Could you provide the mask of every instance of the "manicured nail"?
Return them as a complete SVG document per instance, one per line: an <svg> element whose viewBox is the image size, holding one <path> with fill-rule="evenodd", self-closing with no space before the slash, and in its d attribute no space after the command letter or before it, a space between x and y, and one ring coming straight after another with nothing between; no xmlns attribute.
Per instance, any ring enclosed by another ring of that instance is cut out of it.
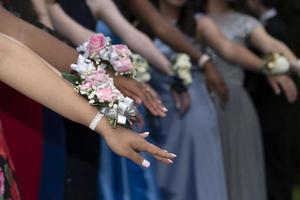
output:
<svg viewBox="0 0 300 200"><path fill-rule="evenodd" d="M166 112L168 112L168 109L165 107L163 107L163 111Z"/></svg>
<svg viewBox="0 0 300 200"><path fill-rule="evenodd" d="M149 136L150 132L143 132L145 133L141 133L140 135L145 138Z"/></svg>
<svg viewBox="0 0 300 200"><path fill-rule="evenodd" d="M166 150L162 150L167 153L169 152Z"/></svg>
<svg viewBox="0 0 300 200"><path fill-rule="evenodd" d="M175 158L176 156L177 158L177 155L172 153L170 155Z"/></svg>
<svg viewBox="0 0 300 200"><path fill-rule="evenodd" d="M168 159L167 159L172 165L174 162L172 160Z"/></svg>
<svg viewBox="0 0 300 200"><path fill-rule="evenodd" d="M150 166L150 162L144 159L142 163L142 166L146 168L148 168Z"/></svg>

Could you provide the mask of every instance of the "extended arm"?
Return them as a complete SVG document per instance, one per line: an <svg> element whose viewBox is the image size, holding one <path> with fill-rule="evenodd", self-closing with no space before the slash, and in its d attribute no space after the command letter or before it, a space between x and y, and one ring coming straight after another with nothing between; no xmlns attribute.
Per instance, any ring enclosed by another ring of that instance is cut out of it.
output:
<svg viewBox="0 0 300 200"><path fill-rule="evenodd" d="M201 19L197 21L197 28L198 38L200 39L217 52L223 57L229 61L242 66L250 70L255 71L259 71L264 62L245 47L237 43L235 43L227 39L220 31L216 24L210 19L206 17L202 17Z"/></svg>
<svg viewBox="0 0 300 200"><path fill-rule="evenodd" d="M75 21L69 16L68 16L60 6L59 4L55 3L53 4L47 4L47 6L50 18L52 22L54 29L65 37L69 39L73 44L78 45L88 40L88 39L90 35L95 34L95 32L88 29L84 27Z"/></svg>
<svg viewBox="0 0 300 200"><path fill-rule="evenodd" d="M40 22L50 28L53 28L51 21L49 17L47 9L45 5L44 0L31 0L32 3L36 12L37 12Z"/></svg>
<svg viewBox="0 0 300 200"><path fill-rule="evenodd" d="M264 53L282 53L289 61L292 65L297 65L297 58L295 54L282 42L274 38L266 32L266 31L263 27L259 27L252 31L252 33L250 35L250 41L256 48L260 50Z"/></svg>
<svg viewBox="0 0 300 200"><path fill-rule="evenodd" d="M83 125L88 126L97 112L97 109L89 105L81 96L76 93L72 87L68 84L50 68L48 66L43 60L26 47L1 34L0 35L0 80L22 93L36 101L44 105L66 117L74 121ZM96 128L96 131L103 136L105 140L113 151L122 156L127 157L138 164L148 167L150 163L144 159L137 153L141 151L145 151L155 156L164 163L170 164L172 162L168 159L175 158L169 153L165 152L157 147L146 142L142 137L135 134L130 130L118 128L119 129L112 129L105 118L100 121L100 122Z"/></svg>
<svg viewBox="0 0 300 200"><path fill-rule="evenodd" d="M77 58L77 54L75 50L70 47L62 42L58 40L49 34L22 20L16 17L10 13L5 10L1 5L0 8L0 19L6 19L4 20L0 20L0 32L4 33L14 38L27 46L45 60L52 65L61 71L70 71L70 64L76 62Z"/></svg>
<svg viewBox="0 0 300 200"><path fill-rule="evenodd" d="M102 19L105 23L109 25L115 33L119 35L130 48L136 52L140 53L143 56L153 65L159 69L163 72L171 76L173 73L170 67L170 63L160 52L154 45L150 39L144 34L133 27L121 14L114 3L110 0L86 0L89 7L96 18Z"/></svg>
<svg viewBox="0 0 300 200"><path fill-rule="evenodd" d="M160 13L153 6L148 0L127 0L126 2L131 9L134 14L143 22L150 27L153 32L156 36L167 44L172 48L177 51L186 53L191 56L194 61L198 62L201 55L201 52L195 48L192 44L187 41L185 37L180 30L172 25L162 17Z"/></svg>
<svg viewBox="0 0 300 200"><path fill-rule="evenodd" d="M4 33L19 41L24 44L41 57L49 63L56 68L61 71L70 71L70 64L75 63L77 59L78 55L75 50L64 43L58 40L49 34L33 26L9 13L5 9L0 6L0 18L5 20L0 20L0 32ZM152 94L145 95L145 86L132 80L124 78L114 77L116 86L125 94L134 99L138 102L143 103L154 115L165 116L165 112L160 102ZM150 96L151 98L147 97Z"/></svg>

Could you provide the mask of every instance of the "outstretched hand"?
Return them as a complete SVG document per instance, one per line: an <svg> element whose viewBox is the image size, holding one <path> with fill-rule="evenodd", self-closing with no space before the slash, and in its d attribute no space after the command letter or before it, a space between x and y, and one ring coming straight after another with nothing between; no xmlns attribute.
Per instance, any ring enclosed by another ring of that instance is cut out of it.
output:
<svg viewBox="0 0 300 200"><path fill-rule="evenodd" d="M216 94L219 98L222 107L225 107L228 101L229 95L229 90L225 82L220 74L215 67L216 66L211 65L205 69L205 74L207 86L210 91L211 92L215 92Z"/></svg>
<svg viewBox="0 0 300 200"><path fill-rule="evenodd" d="M175 102L175 106L179 116L183 116L189 109L191 102L190 94L189 94L187 86L183 84L183 81L177 76L172 76L171 79L171 91L173 98Z"/></svg>
<svg viewBox="0 0 300 200"><path fill-rule="evenodd" d="M154 157L161 162L167 164L171 164L174 162L170 159L175 159L176 155L163 150L152 144L147 142L145 139L150 133L146 132L141 134L137 134L128 129L122 128L116 128L118 129L113 129L110 133L105 135L104 138L106 142L112 151L119 155L127 158L131 160L137 164L147 168L150 166L150 162L143 158L139 153L144 152L148 153Z"/></svg>
<svg viewBox="0 0 300 200"><path fill-rule="evenodd" d="M268 77L268 81L270 85L274 91L276 95L280 95L282 92L283 91L288 101L288 102L292 103L296 101L298 97L298 91L296 85L292 79L287 75L279 75L277 76L270 76Z"/></svg>
<svg viewBox="0 0 300 200"><path fill-rule="evenodd" d="M133 99L137 104L142 104L142 103L149 109L152 114L156 116L165 117L166 115L167 110L163 105L158 95L148 84L142 83L126 77L122 76L113 76L114 81L115 85L124 95L129 97Z"/></svg>

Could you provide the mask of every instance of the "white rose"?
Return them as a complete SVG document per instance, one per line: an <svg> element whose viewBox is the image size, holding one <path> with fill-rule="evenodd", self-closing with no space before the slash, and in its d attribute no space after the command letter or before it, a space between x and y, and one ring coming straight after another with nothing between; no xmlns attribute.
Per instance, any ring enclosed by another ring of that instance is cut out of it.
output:
<svg viewBox="0 0 300 200"><path fill-rule="evenodd" d="M147 82L151 80L151 75L148 73L144 74L140 76L136 76L139 77L137 79L142 82Z"/></svg>
<svg viewBox="0 0 300 200"><path fill-rule="evenodd" d="M192 82L192 77L190 71L184 70L179 70L178 72L178 76L182 79L185 85L191 84Z"/></svg>
<svg viewBox="0 0 300 200"><path fill-rule="evenodd" d="M290 67L290 65L288 61L285 57L280 55L276 55L275 58L275 62L274 60L273 65L272 74L283 74L289 71Z"/></svg>
<svg viewBox="0 0 300 200"><path fill-rule="evenodd" d="M77 64L71 64L71 68L76 71L80 74L84 74L88 71L93 69L93 67L94 67L92 62L84 57L85 56L79 55L78 59Z"/></svg>

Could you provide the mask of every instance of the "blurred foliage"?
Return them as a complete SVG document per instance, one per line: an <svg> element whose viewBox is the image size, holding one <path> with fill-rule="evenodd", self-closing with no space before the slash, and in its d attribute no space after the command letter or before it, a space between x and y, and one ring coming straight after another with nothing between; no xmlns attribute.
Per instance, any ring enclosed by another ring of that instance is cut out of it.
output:
<svg viewBox="0 0 300 200"><path fill-rule="evenodd" d="M287 113L287 129L288 155L291 161L291 175L295 182L300 183L300 100L294 104L289 106L289 109ZM286 23L289 29L290 38L289 45L297 55L300 58L300 0L279 0L278 5L278 10L282 18ZM299 90L300 88L300 79L297 77L295 77L295 82L296 80Z"/></svg>

